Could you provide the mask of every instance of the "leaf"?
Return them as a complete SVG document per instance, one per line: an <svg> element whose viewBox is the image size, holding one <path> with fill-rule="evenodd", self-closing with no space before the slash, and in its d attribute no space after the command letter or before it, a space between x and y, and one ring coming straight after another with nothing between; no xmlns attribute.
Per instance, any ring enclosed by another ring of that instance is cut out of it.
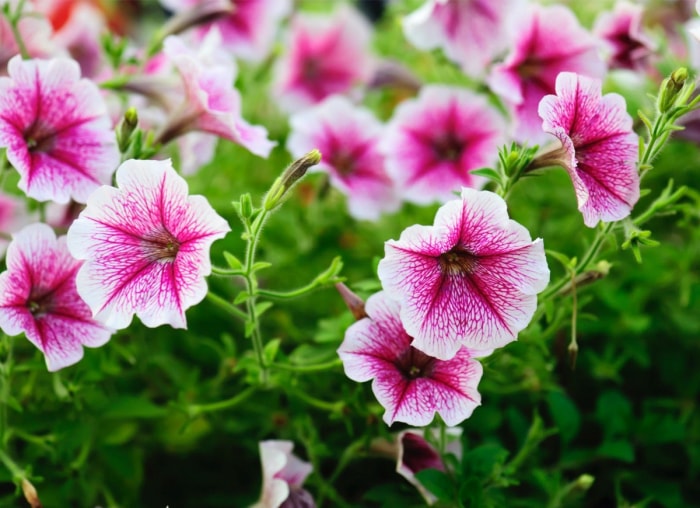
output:
<svg viewBox="0 0 700 508"><path fill-rule="evenodd" d="M226 251L223 254L226 261L229 267L233 270L242 270L243 265L241 261L234 255Z"/></svg>
<svg viewBox="0 0 700 508"><path fill-rule="evenodd" d="M554 391L549 393L547 400L552 417L558 429L563 442L568 443L577 435L580 428L581 419L579 410L566 394L558 391Z"/></svg>
<svg viewBox="0 0 700 508"><path fill-rule="evenodd" d="M268 301L264 301L264 302L257 303L255 306L255 314L258 318L259 317L263 314L270 308L273 306L273 303Z"/></svg>
<svg viewBox="0 0 700 508"><path fill-rule="evenodd" d="M281 339L275 338L266 344L263 349L263 357L266 365L273 363L278 352L280 347Z"/></svg>
<svg viewBox="0 0 700 508"><path fill-rule="evenodd" d="M491 168L482 168L470 171L470 174L485 177L489 179L497 182L501 180L501 177L498 172Z"/></svg>
<svg viewBox="0 0 700 508"><path fill-rule="evenodd" d="M254 272L268 268L272 266L272 263L266 262L260 261L262 262L257 262L253 264L252 269L253 273Z"/></svg>
<svg viewBox="0 0 700 508"><path fill-rule="evenodd" d="M597 454L600 456L616 459L628 463L632 463L635 458L635 452L633 447L628 441L622 440L617 440L613 441L609 441L602 444L597 450Z"/></svg>
<svg viewBox="0 0 700 508"><path fill-rule="evenodd" d="M416 473L415 476L423 486L440 500L451 501L454 497L454 487L448 475L444 472L434 469L425 469Z"/></svg>
<svg viewBox="0 0 700 508"><path fill-rule="evenodd" d="M250 296L247 292L243 291L241 291L235 298L233 302L234 305L238 305L247 301L250 297Z"/></svg>
<svg viewBox="0 0 700 508"><path fill-rule="evenodd" d="M159 418L165 416L168 412L166 408L154 404L148 400L139 397L129 396L122 396L110 399L106 407L102 413L102 417L106 419L119 419L142 418L146 419L153 418Z"/></svg>

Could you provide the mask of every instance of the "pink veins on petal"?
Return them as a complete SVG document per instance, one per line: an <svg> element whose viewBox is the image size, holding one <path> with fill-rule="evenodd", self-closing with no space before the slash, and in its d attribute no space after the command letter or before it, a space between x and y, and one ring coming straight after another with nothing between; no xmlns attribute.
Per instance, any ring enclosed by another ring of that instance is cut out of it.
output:
<svg viewBox="0 0 700 508"><path fill-rule="evenodd" d="M87 79L81 79L79 66L75 61L65 58L46 60L23 60L17 55L8 64L9 77L0 77L0 148L7 148L7 157L20 174L19 186L27 195L40 201L51 200L63 204L72 199L85 204L90 193L102 184L108 183L119 161L119 154L105 103L96 85Z"/></svg>
<svg viewBox="0 0 700 508"><path fill-rule="evenodd" d="M83 346L96 347L104 345L110 338L112 331L93 319L88 305L81 299L76 290L76 274L82 263L71 256L66 246L66 237L56 238L52 229L44 224L36 223L26 227L14 235L7 252L7 270L0 275L0 327L7 335L15 335L24 332L27 338L44 354L48 370L55 371L78 362L83 356Z"/></svg>
<svg viewBox="0 0 700 508"><path fill-rule="evenodd" d="M595 227L599 221L608 222L619 220L629 215L640 194L640 182L637 170L638 150L638 137L632 130L633 120L627 112L624 98L616 93L602 95L600 81L571 73L560 73L556 83L556 95L545 96L540 103L539 112L543 120L543 129L558 138L562 144L562 165L571 176L576 193L579 209L584 217L584 223L590 227Z"/></svg>
<svg viewBox="0 0 700 508"><path fill-rule="evenodd" d="M473 354L465 348L459 348L452 359L446 361L431 357L411 346L412 340L402 325L399 315L399 303L391 299L385 291L369 297L365 309L368 316L350 326L338 351L348 377L355 381L362 382L373 379L372 389L380 404L385 408L384 421L388 424L399 421L418 426L429 425L437 412L448 425L456 425L469 417L480 401L477 386L482 374L481 364L472 358Z"/></svg>
<svg viewBox="0 0 700 508"><path fill-rule="evenodd" d="M96 319L118 329L127 327L135 313L149 328L168 323L175 328L186 328L185 310L203 299L208 290L204 277L210 273L209 248L215 240L224 236L230 229L226 221L217 214L203 196L188 196L187 184L175 171L169 161L147 161L129 160L122 164L116 174L117 188L103 186L91 195L86 208L68 230L68 245L75 258L86 260L77 277L78 291L92 309Z"/></svg>
<svg viewBox="0 0 700 508"><path fill-rule="evenodd" d="M482 351L500 347L515 339L518 332L525 328L535 312L537 299L536 294L545 288L550 278L541 239L532 241L528 232L523 226L508 218L505 202L498 196L490 192L464 188L460 199L449 201L438 210L433 226L414 225L403 231L399 240L391 240L385 243L385 257L379 262L378 275L388 296L397 300L401 307L401 320L408 334L414 338L412 345L426 354L445 360L452 359L463 345L474 351Z"/></svg>

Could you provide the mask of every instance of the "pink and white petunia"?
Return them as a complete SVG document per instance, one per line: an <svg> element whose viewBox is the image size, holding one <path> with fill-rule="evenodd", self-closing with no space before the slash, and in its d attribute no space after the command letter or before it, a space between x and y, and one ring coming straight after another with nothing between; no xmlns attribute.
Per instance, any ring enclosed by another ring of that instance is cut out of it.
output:
<svg viewBox="0 0 700 508"><path fill-rule="evenodd" d="M382 212L393 212L399 208L400 202L392 181L385 171L383 155L379 152L378 142L383 132L383 126L370 110L353 105L346 97L334 95L313 108L294 114L290 119L291 131L287 143L287 148L296 159L317 148L322 154L322 161L310 171L323 171L329 175L331 184L346 195L350 215L359 219L376 220Z"/></svg>
<svg viewBox="0 0 700 508"><path fill-rule="evenodd" d="M399 302L393 300L387 292L382 291L371 296L366 302L365 311L368 316L354 323L348 328L338 353L344 365L346 375L354 381L363 382L373 379L372 389L379 402L385 409L383 419L390 426L395 420L417 426L429 425L437 412L448 425L457 425L470 416L475 408L480 404L480 395L476 389L483 369L470 350L459 346L450 360L442 360L428 355L412 346L414 340L405 330L399 315Z"/></svg>
<svg viewBox="0 0 700 508"><path fill-rule="evenodd" d="M7 158L20 174L18 187L30 197L40 201L52 200L58 203L67 203L71 198L84 204L91 192L103 184L109 183L119 161L119 153L106 106L97 86L89 80L80 78L80 69L75 61L65 58L46 60L22 60L19 54L8 63L9 77L0 77L0 148L7 148Z"/></svg>
<svg viewBox="0 0 700 508"><path fill-rule="evenodd" d="M292 454L293 446L292 441L278 440L267 440L259 443L263 475L263 484L261 498L252 508L306 507L311 508L315 506L313 499L310 493L302 488L305 479L313 470L312 465L301 460Z"/></svg>
<svg viewBox="0 0 700 508"><path fill-rule="evenodd" d="M498 146L505 141L505 122L498 112L483 98L465 89L441 85L429 85L422 88L418 98L406 100L397 107L388 125L380 146L386 157L387 172L396 183L401 198L419 204L450 200L461 187L479 187L485 182L482 177L471 175L470 171L490 165L495 162Z"/></svg>
<svg viewBox="0 0 700 508"><path fill-rule="evenodd" d="M608 222L619 220L629 215L640 194L640 182L637 169L638 153L638 136L632 130L633 119L627 112L624 97L613 93L602 95L600 81L571 73L562 73L556 80L556 95L549 95L542 99L539 109L545 131L555 136L561 143L562 147L558 155L558 161L568 172L572 179L577 198L579 211L583 214L585 225L595 227L599 221Z"/></svg>
<svg viewBox="0 0 700 508"><path fill-rule="evenodd" d="M98 347L107 343L113 331L93 319L89 308L76 291L76 275L82 263L71 256L66 246L66 237L57 237L48 225L35 223L14 234L7 251L7 270L0 275L0 327L7 334L12 336L22 333L44 354L48 371L55 371L78 362L83 356L83 346Z"/></svg>
<svg viewBox="0 0 700 508"><path fill-rule="evenodd" d="M374 59L370 52L371 28L366 20L358 12L346 5L342 5L329 15L311 14L297 14L292 19L285 53L281 55L276 67L273 88L273 96L284 111L289 112L297 111L317 103L334 94L350 95L358 86L368 83L374 72Z"/></svg>
<svg viewBox="0 0 700 508"><path fill-rule="evenodd" d="M231 0L232 10L230 14L216 19L199 27L198 32L200 37L214 26L222 33L222 44L237 57L243 60L258 62L270 54L281 20L291 12L292 4L291 0ZM161 0L161 4L175 12L180 12L197 7L201 0Z"/></svg>
<svg viewBox="0 0 700 508"><path fill-rule="evenodd" d="M91 195L86 208L68 230L68 246L73 256L85 261L77 277L78 292L89 305L96 319L113 328L122 329L128 327L135 313L148 328L168 324L175 328L186 328L185 310L201 301L207 293L206 277L211 271L209 248L215 240L224 237L231 227L218 215L203 196L188 196L187 182L175 172L169 160L161 161L128 160L117 169L116 178L118 188L103 186Z"/></svg>
<svg viewBox="0 0 700 508"><path fill-rule="evenodd" d="M406 17L403 22L404 36L416 47L423 50L441 48L449 59L459 64L466 75L481 76L494 59L502 52L506 51L515 29L514 23L520 10L521 0L428 0L423 6Z"/></svg>
<svg viewBox="0 0 700 508"><path fill-rule="evenodd" d="M488 80L490 88L505 101L513 111L517 123L514 134L517 141L533 144L546 140L537 111L540 100L546 95L554 92L556 77L561 71L570 71L597 78L602 77L606 69L603 61L599 54L599 40L582 27L572 11L567 7L559 5L543 6L533 4L525 11L514 42L515 46L502 64L494 66Z"/></svg>
<svg viewBox="0 0 700 508"><path fill-rule="evenodd" d="M185 100L156 137L159 142L166 143L184 134L194 131L200 131L216 135L230 140L244 147L258 156L267 157L276 144L268 139L267 131L264 127L251 125L241 117L241 95L233 86L236 69L232 61L229 65L218 64L215 56L212 56L212 66L202 59L202 55L190 49L183 40L175 36L169 36L164 43L164 52L176 67L184 82L185 90Z"/></svg>
<svg viewBox="0 0 700 508"><path fill-rule="evenodd" d="M400 303L402 323L413 340L412 346L426 354L444 360L452 359L464 346L473 351L493 350L515 340L518 333L528 325L536 309L538 293L548 285L549 274L541 238L533 242L527 229L509 218L505 201L494 193L464 188L460 199L450 200L437 211L433 226L413 225L403 231L399 240L386 241L385 256L378 264L378 276L387 295Z"/></svg>
<svg viewBox="0 0 700 508"><path fill-rule="evenodd" d="M613 11L601 13L596 20L593 30L594 34L603 40L607 47L608 59L608 64L611 69L648 70L649 60L655 49L655 43L645 31L643 24L644 7L623 1L616 4Z"/></svg>

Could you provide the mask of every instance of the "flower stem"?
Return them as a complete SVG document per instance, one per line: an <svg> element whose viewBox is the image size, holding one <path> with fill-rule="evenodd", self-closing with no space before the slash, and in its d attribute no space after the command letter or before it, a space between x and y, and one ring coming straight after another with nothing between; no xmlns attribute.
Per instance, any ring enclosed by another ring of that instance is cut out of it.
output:
<svg viewBox="0 0 700 508"><path fill-rule="evenodd" d="M277 363L272 363L269 367L278 369L301 373L310 373L333 369L343 364L342 361L338 358L331 361L317 364L307 365L297 365Z"/></svg>
<svg viewBox="0 0 700 508"><path fill-rule="evenodd" d="M2 340L6 354L6 359L0 366L0 450L5 450L7 446L8 430L8 403L10 395L10 379L13 366L13 346L14 342L12 338L3 333Z"/></svg>
<svg viewBox="0 0 700 508"><path fill-rule="evenodd" d="M320 400L305 393L301 391L293 390L288 391L289 394L298 398L305 402L309 405L325 411L331 412L335 412L339 410L343 407L344 403L343 401L333 402L329 402Z"/></svg>
<svg viewBox="0 0 700 508"><path fill-rule="evenodd" d="M240 404L249 398L257 391L257 387L249 387L230 399L207 404L200 404L188 406L187 411L190 416L193 417L197 416L203 413L214 412L220 411L232 408Z"/></svg>
<svg viewBox="0 0 700 508"><path fill-rule="evenodd" d="M210 291L207 293L207 297L210 301L237 318L244 320L248 319L248 315L235 306L230 302L220 296L215 294Z"/></svg>
<svg viewBox="0 0 700 508"><path fill-rule="evenodd" d="M24 8L25 0L19 0L15 7L14 12L10 13L8 19L14 39L17 45L19 53L21 54L22 58L26 60L31 58L18 26L22 16L22 12Z"/></svg>

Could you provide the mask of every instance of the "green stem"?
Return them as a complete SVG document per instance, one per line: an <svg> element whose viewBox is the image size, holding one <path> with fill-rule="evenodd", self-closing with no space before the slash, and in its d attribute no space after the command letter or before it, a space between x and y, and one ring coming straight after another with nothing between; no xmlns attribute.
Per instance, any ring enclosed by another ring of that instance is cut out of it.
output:
<svg viewBox="0 0 700 508"><path fill-rule="evenodd" d="M337 496L332 486L340 476L345 469L352 461L356 456L358 451L366 447L365 438L352 442L345 450L344 450L335 469L328 479L321 482L321 487L318 493L317 503L320 508L323 504L326 496L329 495L337 502Z"/></svg>
<svg viewBox="0 0 700 508"><path fill-rule="evenodd" d="M298 398L310 405L319 409L330 412L335 412L339 410L343 407L344 403L343 401L333 402L333 403L321 400L311 396L301 391L291 390L287 393Z"/></svg>
<svg viewBox="0 0 700 508"><path fill-rule="evenodd" d="M260 296L263 296L267 298L278 299L291 299L296 298L305 294L319 287L321 285L315 280L310 283L302 287L292 290L283 292L281 291L267 290L261 289L256 293Z"/></svg>
<svg viewBox="0 0 700 508"><path fill-rule="evenodd" d="M272 363L269 367L277 369L301 373L309 373L330 370L342 365L342 361L339 359L334 359L334 360L319 364L305 365L297 365L276 363Z"/></svg>
<svg viewBox="0 0 700 508"><path fill-rule="evenodd" d="M249 317L246 313L242 311L230 302L216 294L211 292L207 292L207 299L218 306L225 311L238 318L245 321Z"/></svg>
<svg viewBox="0 0 700 508"><path fill-rule="evenodd" d="M206 404L201 404L188 406L187 411L190 416L193 417L197 416L203 413L216 412L232 408L240 404L252 396L257 391L257 387L249 387L235 396L229 399L217 402Z"/></svg>
<svg viewBox="0 0 700 508"><path fill-rule="evenodd" d="M14 339L3 333L2 338L7 353L5 361L0 366L1 385L0 400L0 450L5 450L7 446L8 428L8 402L10 395L11 372L13 367L13 349Z"/></svg>
<svg viewBox="0 0 700 508"><path fill-rule="evenodd" d="M19 479L26 478L26 475L23 469L20 468L10 457L5 451L0 449L0 460L5 466L12 475L14 480Z"/></svg>
<svg viewBox="0 0 700 508"><path fill-rule="evenodd" d="M256 303L258 292L258 285L253 268L256 250L263 224L269 212L263 207L250 226L246 225L246 230L248 234L248 241L246 249L243 271L246 288L249 297L246 302L247 314L247 318L248 322L252 323L251 336L256 357L261 370L262 381L263 385L267 384L269 377L268 367L265 365L264 352L264 346L257 314L256 309Z"/></svg>
<svg viewBox="0 0 700 508"><path fill-rule="evenodd" d="M23 59L29 59L31 58L18 27L20 21L22 16L25 0L20 0L17 4L14 12L10 16L8 20L11 27L11 30L19 51Z"/></svg>

